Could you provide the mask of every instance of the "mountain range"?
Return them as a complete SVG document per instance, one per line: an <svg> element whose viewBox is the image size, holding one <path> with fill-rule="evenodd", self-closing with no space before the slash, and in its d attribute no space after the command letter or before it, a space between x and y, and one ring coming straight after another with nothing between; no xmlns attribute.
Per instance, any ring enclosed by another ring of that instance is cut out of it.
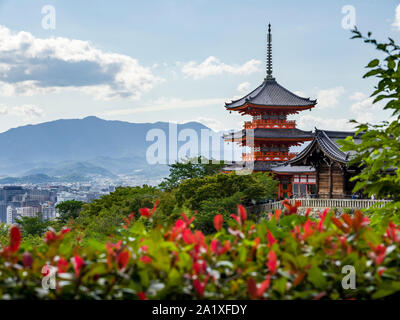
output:
<svg viewBox="0 0 400 320"><path fill-rule="evenodd" d="M67 179L78 180L86 180L95 177L114 178L118 175L139 175L149 177L161 177L168 175L168 166L164 164L150 165L146 159L146 151L157 139L153 141L146 141L146 136L150 129L161 129L166 135L166 150L168 150L169 122L143 123L133 123L121 121L110 121L91 116L81 119L63 119L32 125L17 127L0 134L0 175L4 178L0 179L0 183L19 183L41 181ZM197 133L199 145L201 130L209 128L198 122L189 122L176 125L178 133L185 129L192 129ZM177 148L179 148L187 141L180 141Z"/></svg>

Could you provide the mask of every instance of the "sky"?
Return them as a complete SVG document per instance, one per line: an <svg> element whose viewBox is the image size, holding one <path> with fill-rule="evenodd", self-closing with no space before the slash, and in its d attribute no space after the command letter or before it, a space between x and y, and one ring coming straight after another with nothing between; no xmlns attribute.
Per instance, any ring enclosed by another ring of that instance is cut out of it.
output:
<svg viewBox="0 0 400 320"><path fill-rule="evenodd" d="M267 23L272 23L273 76L280 84L296 94L318 100L317 106L292 117L302 130L311 130L315 127L334 130L350 130L349 118L364 122L375 122L387 119L390 115L369 99L377 80L362 79L367 63L378 55L375 49L359 40L350 40L351 34L348 27L353 24L364 33L371 31L378 40L386 40L388 36L400 42L400 2L391 0L333 1L266 1L256 0L124 1L87 0L83 1L0 0L0 132L19 126L61 119L97 116L104 119L137 122L173 121L179 123L198 121L217 131L239 129L247 118L225 110L224 103L241 97L260 85L265 76L266 36Z"/></svg>

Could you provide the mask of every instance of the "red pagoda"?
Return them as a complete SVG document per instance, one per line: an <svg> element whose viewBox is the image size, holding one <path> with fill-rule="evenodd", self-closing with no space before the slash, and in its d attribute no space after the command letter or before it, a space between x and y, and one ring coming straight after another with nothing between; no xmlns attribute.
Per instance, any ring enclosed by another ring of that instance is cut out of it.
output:
<svg viewBox="0 0 400 320"><path fill-rule="evenodd" d="M289 151L291 146L300 146L303 142L313 140L313 135L311 131L303 131L296 128L296 121L286 119L289 115L296 114L301 111L313 108L317 102L308 98L300 97L281 86L272 75L272 45L271 26L269 23L268 27L267 50L266 77L260 86L240 99L225 104L226 109L230 111L236 111L243 115L252 115L252 121L245 122L243 130L224 135L225 141L237 142L242 146L248 146L251 153L243 153L241 167L250 168L254 171L271 171L280 182L277 194L279 199L290 197L294 194L309 193L310 185L315 184L315 174L313 168L303 167L294 167L283 164L297 155ZM227 171L240 169L236 163L226 168ZM298 190L294 190L294 182L298 182Z"/></svg>

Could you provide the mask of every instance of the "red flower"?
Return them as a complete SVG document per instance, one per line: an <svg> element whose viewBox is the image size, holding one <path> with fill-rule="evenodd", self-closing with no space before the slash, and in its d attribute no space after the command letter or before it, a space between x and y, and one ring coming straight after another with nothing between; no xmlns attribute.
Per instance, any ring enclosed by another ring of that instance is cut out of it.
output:
<svg viewBox="0 0 400 320"><path fill-rule="evenodd" d="M370 244L370 246L373 251L371 254L371 256L374 260L376 265L380 265L384 260L385 258L386 248L383 244L379 244L379 245L375 247L374 245Z"/></svg>
<svg viewBox="0 0 400 320"><path fill-rule="evenodd" d="M117 261L119 269L121 270L125 269L129 261L130 255L130 254L129 250L125 250L121 252L117 255Z"/></svg>
<svg viewBox="0 0 400 320"><path fill-rule="evenodd" d="M33 258L31 254L29 252L25 252L23 255L23 264L25 268L30 268L33 262Z"/></svg>
<svg viewBox="0 0 400 320"><path fill-rule="evenodd" d="M277 268L277 257L274 251L275 250L270 250L270 252L268 254L268 259L267 266L271 274L274 274L276 272Z"/></svg>
<svg viewBox="0 0 400 320"><path fill-rule="evenodd" d="M314 222L310 220L307 220L304 225L304 239L306 239L308 237L313 235L314 234L314 230L313 228Z"/></svg>
<svg viewBox="0 0 400 320"><path fill-rule="evenodd" d="M139 211L141 215L147 218L148 218L152 215L151 214L148 208L140 208Z"/></svg>
<svg viewBox="0 0 400 320"><path fill-rule="evenodd" d="M240 217L233 214L231 214L231 217L240 225L242 225Z"/></svg>
<svg viewBox="0 0 400 320"><path fill-rule="evenodd" d="M10 239L9 250L13 253L17 252L20 246L21 240L21 236L20 229L16 226L12 226L10 230Z"/></svg>
<svg viewBox="0 0 400 320"><path fill-rule="evenodd" d="M210 276L206 276L203 282L202 283L199 279L195 279L193 282L194 287L198 294L198 295L202 297L204 294L204 290L208 281L209 277Z"/></svg>
<svg viewBox="0 0 400 320"><path fill-rule="evenodd" d="M380 267L378 270L378 275L381 276L382 276L383 272L384 273L386 269L385 267Z"/></svg>
<svg viewBox="0 0 400 320"><path fill-rule="evenodd" d="M141 260L143 263L148 264L152 262L152 259L148 256L144 256L140 258L140 262Z"/></svg>
<svg viewBox="0 0 400 320"><path fill-rule="evenodd" d="M278 221L281 215L282 211L283 210L277 209L279 210L275 210L275 217L276 221Z"/></svg>
<svg viewBox="0 0 400 320"><path fill-rule="evenodd" d="M202 260L198 260L193 264L193 268L195 272L195 274L202 274L206 272L207 265L206 261Z"/></svg>
<svg viewBox="0 0 400 320"><path fill-rule="evenodd" d="M318 227L317 228L319 232L322 232L323 230L323 224L329 210L329 208L326 208L323 212L323 213L318 216L320 216L320 220L318 224Z"/></svg>
<svg viewBox="0 0 400 320"><path fill-rule="evenodd" d="M268 243L268 247L271 247L274 243L278 242L277 241L269 230L268 229L267 235Z"/></svg>
<svg viewBox="0 0 400 320"><path fill-rule="evenodd" d="M196 240L196 239L192 232L188 229L184 229L182 235L183 239L186 244L191 244L195 242Z"/></svg>
<svg viewBox="0 0 400 320"><path fill-rule="evenodd" d="M71 229L69 228L63 228L61 231L61 235L63 235L71 231Z"/></svg>
<svg viewBox="0 0 400 320"><path fill-rule="evenodd" d="M56 236L55 232L51 231L47 231L45 234L45 240L44 238L45 243L49 244L54 241L55 241L57 237Z"/></svg>
<svg viewBox="0 0 400 320"><path fill-rule="evenodd" d="M214 216L214 226L217 231L221 230L223 222L223 216L220 214Z"/></svg>
<svg viewBox="0 0 400 320"><path fill-rule="evenodd" d="M188 217L184 214L186 213L181 213L181 215L184 221L186 227L189 227L192 222L194 221L194 217L190 218L192 219L188 219Z"/></svg>
<svg viewBox="0 0 400 320"><path fill-rule="evenodd" d="M386 232L387 236L395 242L396 242L400 241L397 237L396 231L397 231L395 226L393 222L389 222L389 224Z"/></svg>
<svg viewBox="0 0 400 320"><path fill-rule="evenodd" d="M286 209L284 214L287 215L289 215L296 214L298 210L298 207L301 206L301 202L296 200L294 205L291 205L290 201L288 199L284 199L282 203L285 207Z"/></svg>
<svg viewBox="0 0 400 320"><path fill-rule="evenodd" d="M58 271L59 274L64 273L68 271L68 262L65 258L61 257L58 261L57 265Z"/></svg>
<svg viewBox="0 0 400 320"><path fill-rule="evenodd" d="M256 299L260 298L269 287L270 285L270 275L267 275L265 280L257 287L257 283L256 282L253 278L249 278L247 284L248 291L252 299Z"/></svg>
<svg viewBox="0 0 400 320"><path fill-rule="evenodd" d="M247 213L245 208L240 204L238 206L238 214L242 223L244 223L247 219Z"/></svg>
<svg viewBox="0 0 400 320"><path fill-rule="evenodd" d="M75 255L72 259L72 261L75 271L76 276L78 276L82 267L83 267L84 263L83 259L78 255Z"/></svg>
<svg viewBox="0 0 400 320"><path fill-rule="evenodd" d="M144 292L141 292L137 293L139 300L147 300L146 294Z"/></svg>

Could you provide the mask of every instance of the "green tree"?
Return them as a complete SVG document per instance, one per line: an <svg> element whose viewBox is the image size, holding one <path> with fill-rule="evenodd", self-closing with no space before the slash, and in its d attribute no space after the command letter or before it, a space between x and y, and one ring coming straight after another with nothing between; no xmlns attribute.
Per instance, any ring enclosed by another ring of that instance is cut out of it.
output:
<svg viewBox="0 0 400 320"><path fill-rule="evenodd" d="M141 187L119 187L113 192L100 198L95 200L89 204L86 204L81 212L77 221L82 227L86 228L87 233L100 237L114 233L117 227L121 226L124 220L123 219L134 213L138 216L139 209L145 207L151 208L154 204L161 194L161 191L155 187L144 185Z"/></svg>
<svg viewBox="0 0 400 320"><path fill-rule="evenodd" d="M349 137L341 142L344 151L355 151L355 156L351 159L351 164L358 165L361 171L352 179L356 181L354 191L361 190L370 196L374 195L379 199L387 198L394 201L381 209L375 208L370 211L380 214L375 215L376 222L380 224L382 219L386 220L390 217L399 217L400 211L400 125L400 47L389 37L388 42L380 43L371 38L371 31L365 36L355 28L353 38L360 38L366 43L372 44L382 55L381 59L374 59L365 67L369 69L363 78L376 77L379 81L370 97L374 97L373 103L385 101L384 109L392 111L391 119L378 124L361 123L351 120L357 124L357 133L361 134L361 143L355 143L353 138Z"/></svg>
<svg viewBox="0 0 400 320"><path fill-rule="evenodd" d="M58 218L60 222L65 223L69 220L72 219L76 219L79 215L85 203L81 201L72 200L68 200L60 203L56 205L56 209L57 208L59 212L59 216Z"/></svg>
<svg viewBox="0 0 400 320"><path fill-rule="evenodd" d="M20 226L21 230L24 235L39 236L41 236L46 230L49 225L49 221L43 221L41 213L37 213L35 217L30 217L26 216L19 218L16 219L16 223Z"/></svg>
<svg viewBox="0 0 400 320"><path fill-rule="evenodd" d="M216 174L216 173L220 172L224 165L223 161L218 162L213 160L209 160L200 156L196 158L185 159L181 162L178 162L169 166L170 170L169 176L162 181L159 186L163 190L170 191L178 186L182 182L188 179L203 177Z"/></svg>

